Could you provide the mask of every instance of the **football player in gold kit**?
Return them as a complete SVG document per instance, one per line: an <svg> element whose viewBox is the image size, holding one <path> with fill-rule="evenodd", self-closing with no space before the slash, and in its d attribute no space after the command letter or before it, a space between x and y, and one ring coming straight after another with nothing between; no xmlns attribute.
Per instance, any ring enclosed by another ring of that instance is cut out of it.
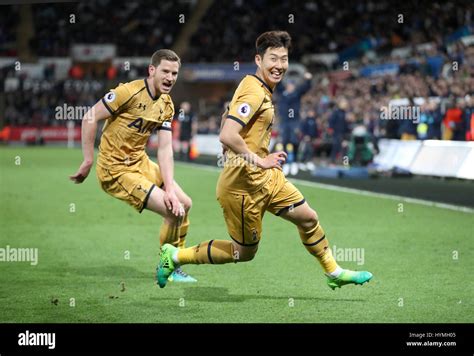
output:
<svg viewBox="0 0 474 356"><path fill-rule="evenodd" d="M288 52L291 42L290 34L282 31L271 31L261 34L256 41L256 52L255 61L258 68L255 75L249 75L243 78L235 92L225 116L220 135L220 140L226 149L226 161L217 186L217 197L222 209L231 240L210 240L186 249L178 249L169 244L162 245L157 273L158 284L162 287L166 285L169 275L178 267L185 264L220 264L252 260L256 254L262 231L261 223L264 213L268 211L291 222L296 226L303 244L310 254L316 257L326 273L328 286L333 289L348 284L362 284L372 279L372 273L364 271L360 272L343 269L338 265L333 256L323 229L317 215L297 188L285 178L281 168L286 159L286 154L282 152L268 153L274 114L272 95L274 88L282 79L288 68Z"/></svg>
<svg viewBox="0 0 474 356"><path fill-rule="evenodd" d="M174 114L174 106L169 94L176 81L181 63L177 54L170 50L162 49L153 54L148 70L149 74L148 78L133 81L120 85L105 95L82 119L82 143L84 160L78 170L70 179L76 183L82 183L87 177L94 162L94 142L96 135L98 121L106 119L101 138L96 168L97 177L103 190L112 196L126 202L141 213L145 208L163 216L164 220L160 230L160 245L167 243L182 248L189 225L188 215L192 201L174 180L171 124ZM158 165L147 156L145 150L148 138L157 131L159 140L157 157ZM197 280L177 268L168 279L183 282L193 282Z"/></svg>

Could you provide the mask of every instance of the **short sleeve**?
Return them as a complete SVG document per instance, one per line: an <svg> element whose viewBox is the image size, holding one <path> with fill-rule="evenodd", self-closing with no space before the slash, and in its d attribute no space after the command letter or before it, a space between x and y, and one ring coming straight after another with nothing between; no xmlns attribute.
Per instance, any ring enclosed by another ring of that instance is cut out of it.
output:
<svg viewBox="0 0 474 356"><path fill-rule="evenodd" d="M114 89L113 89L106 94L102 99L102 101L112 116L114 115L120 107L127 103L131 96L131 94L126 85L121 84Z"/></svg>
<svg viewBox="0 0 474 356"><path fill-rule="evenodd" d="M231 119L235 121L244 126L251 120L254 115L259 109L264 99L265 95L260 87L254 86L243 85L243 82L236 91L232 100L229 106L228 114L226 119Z"/></svg>
<svg viewBox="0 0 474 356"><path fill-rule="evenodd" d="M172 121L175 113L174 108L174 106L171 100L170 100L165 107L163 114L162 113L163 117L162 125L157 129L160 130L166 130L171 131L172 129Z"/></svg>

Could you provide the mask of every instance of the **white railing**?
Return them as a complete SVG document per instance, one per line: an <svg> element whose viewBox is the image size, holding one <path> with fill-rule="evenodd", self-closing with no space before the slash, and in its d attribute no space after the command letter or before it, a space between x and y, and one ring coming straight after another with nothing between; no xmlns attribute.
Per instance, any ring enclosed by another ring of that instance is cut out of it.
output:
<svg viewBox="0 0 474 356"><path fill-rule="evenodd" d="M386 170L396 168L407 170L413 174L446 177L450 177L474 180L474 142L430 140L422 141L406 141L387 139L381 139L379 142L380 153L375 157L374 161L381 170Z"/></svg>

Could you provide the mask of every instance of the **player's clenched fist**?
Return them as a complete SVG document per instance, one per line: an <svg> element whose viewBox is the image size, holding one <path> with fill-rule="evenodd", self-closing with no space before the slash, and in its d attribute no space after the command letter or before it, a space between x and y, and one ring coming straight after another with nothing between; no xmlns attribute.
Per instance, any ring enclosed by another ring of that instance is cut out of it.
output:
<svg viewBox="0 0 474 356"><path fill-rule="evenodd" d="M287 154L283 151L279 151L268 155L268 156L263 159L259 160L258 165L259 167L264 169L277 168L281 170L282 165L286 162L287 156Z"/></svg>
<svg viewBox="0 0 474 356"><path fill-rule="evenodd" d="M93 164L85 161L83 161L77 172L69 177L71 181L72 181L76 184L80 184L81 183L86 179L89 174L90 170Z"/></svg>

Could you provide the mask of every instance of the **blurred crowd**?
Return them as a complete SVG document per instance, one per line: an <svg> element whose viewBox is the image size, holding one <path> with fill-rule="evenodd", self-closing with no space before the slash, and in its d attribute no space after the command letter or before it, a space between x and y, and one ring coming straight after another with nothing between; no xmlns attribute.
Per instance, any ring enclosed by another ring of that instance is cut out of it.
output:
<svg viewBox="0 0 474 356"><path fill-rule="evenodd" d="M12 6L5 6L1 8L0 15L0 56L17 56L16 43L16 25L18 17L18 12L19 8Z"/></svg>
<svg viewBox="0 0 474 356"><path fill-rule="evenodd" d="M26 80L21 82L20 86L15 90L4 92L4 99L5 106L4 117L4 126L57 126L64 125L64 121L56 119L57 110L65 103L70 107L86 106L91 107L96 103L97 99L104 95L107 89L104 82L100 81L86 81L80 82L72 80L50 84L46 81L39 85L30 85L30 81Z"/></svg>
<svg viewBox="0 0 474 356"><path fill-rule="evenodd" d="M293 56L300 59L304 54L340 52L363 41L368 41L362 45L378 47L382 51L409 44L414 45L431 41L441 43L445 35L453 32L467 22L472 15L472 2L468 0L451 1L437 0L424 0L405 2L390 0L349 1L337 0L300 1L245 0L230 0L223 4L217 0L209 9L192 39L186 60L195 62L246 61L254 56L255 34L274 29L286 30L293 35ZM215 25L217 18L224 26Z"/></svg>
<svg viewBox="0 0 474 356"><path fill-rule="evenodd" d="M410 140L439 139L465 141L474 141L474 45L462 51L459 60L460 65L456 71L452 69L453 60L448 58L444 64L442 74L437 77L431 76L422 65L412 66L408 70L402 66L399 74L372 77L350 76L343 80L333 80L331 72L323 73L312 80L312 85L308 86L309 80L302 80L297 86L291 81L282 84L276 95L276 105L278 110L279 130L278 142L282 143L286 150L294 152L295 162L310 162L314 154L327 157L331 163L340 163L350 149L350 143L355 131L364 133L372 144L374 154L377 149L377 139L388 138Z"/></svg>
<svg viewBox="0 0 474 356"><path fill-rule="evenodd" d="M149 56L150 48L171 47L183 26L184 22L189 15L195 1L185 0L161 0L158 7L157 2L152 0L126 1L100 0L96 1L89 0L85 1L56 4L39 4L33 5L33 14L35 30L35 37L29 42L32 49L38 56L68 56L70 45L76 43L112 43L117 45L117 56Z"/></svg>
<svg viewBox="0 0 474 356"><path fill-rule="evenodd" d="M354 2L339 0L295 1L249 0L229 0L224 3L217 1L212 2L191 39L188 52L183 59L188 62L246 61L253 56L255 35L271 29L288 30L293 36L294 57L299 58L306 54L335 52L340 53L358 44L388 50L408 44L414 45L431 41L441 43L446 35L452 33L464 25L472 16L472 5L470 0L445 1L441 0L422 0L410 2L402 2L394 0L374 0ZM71 44L78 43L117 44L119 56L148 56L151 48L172 47L199 4L199 0L163 0L158 3L152 0L133 1L88 0L75 2L32 4L34 35L30 42L31 49L37 56L68 56ZM14 44L19 16L19 5L3 6L0 15L0 45Z"/></svg>

